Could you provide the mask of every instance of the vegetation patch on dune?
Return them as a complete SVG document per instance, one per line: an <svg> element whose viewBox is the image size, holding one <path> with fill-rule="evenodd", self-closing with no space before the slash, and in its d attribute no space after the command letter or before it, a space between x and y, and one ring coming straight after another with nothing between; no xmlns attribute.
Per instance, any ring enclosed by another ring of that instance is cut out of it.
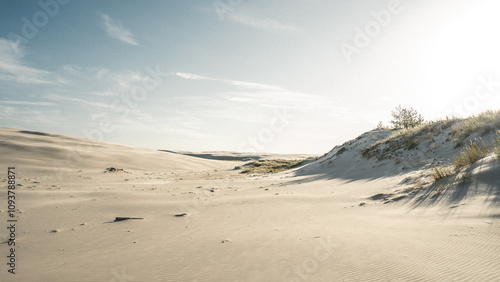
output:
<svg viewBox="0 0 500 282"><path fill-rule="evenodd" d="M378 160L389 159L398 150L411 150L416 148L425 141L430 140L432 141L442 133L447 133L446 141L453 141L455 148L462 146L466 140L476 137L481 137L500 129L500 111L488 111L464 119L458 118L450 118L422 123L413 127L398 130L394 129L394 133L390 136L384 139L374 143L362 150L362 156L366 158L377 158ZM488 148L478 148L482 144L467 145L467 151L487 152L491 153L492 151L496 152L496 147L491 144L487 145Z"/></svg>
<svg viewBox="0 0 500 282"><path fill-rule="evenodd" d="M468 137L474 134L478 134L479 136L483 136L491 132L500 128L500 111L487 111L477 115L472 116L466 119L460 120L460 122L453 126L451 130L451 134L453 135L455 144L458 146Z"/></svg>
<svg viewBox="0 0 500 282"><path fill-rule="evenodd" d="M485 157L490 154L495 146L493 142L493 148L490 148L484 141L478 144L480 142L475 142L471 141L470 144L466 145L465 147L455 159L454 162L454 167L456 172L460 172L463 167L469 166L475 163L479 160Z"/></svg>
<svg viewBox="0 0 500 282"><path fill-rule="evenodd" d="M289 160L281 159L270 159L254 160L244 165L244 170L240 173L275 173L291 169L299 166L303 164L307 161L313 159L311 156L310 158L302 159Z"/></svg>
<svg viewBox="0 0 500 282"><path fill-rule="evenodd" d="M425 168L431 167L414 180L419 183L416 188L420 188L432 186L436 195L442 192L473 180L472 165L485 157L493 155L500 160L500 111L487 111L480 114L465 118L450 118L422 123L415 126L399 129L392 128L393 134L368 146L361 151L363 158L380 160L393 159L397 163L400 158L411 158L412 162ZM439 151L444 147L444 151L449 152L446 157ZM414 149L419 150L414 153L406 152ZM461 150L454 150L461 147Z"/></svg>
<svg viewBox="0 0 500 282"><path fill-rule="evenodd" d="M377 158L378 160L389 159L393 153L399 150L411 150L415 149L424 141L433 139L446 129L450 127L458 121L457 119L450 119L448 120L444 120L432 122L428 122L411 128L405 129L395 130L393 134L386 138L378 141L372 144L363 150L362 151L362 156L369 159L372 158Z"/></svg>
<svg viewBox="0 0 500 282"><path fill-rule="evenodd" d="M362 156L367 159L376 158L379 160L389 159L395 157L398 150L411 150L415 149L425 141L430 140L434 142L434 138L459 121L457 118L435 121L425 122L423 118L417 111L412 108L406 109L399 106L392 112L393 120L389 122L393 124L392 128L383 126L381 121L375 129L391 130L395 132L388 137L374 143L362 150Z"/></svg>
<svg viewBox="0 0 500 282"><path fill-rule="evenodd" d="M492 154L496 154L497 158L499 158L500 146L500 135L496 135L498 137L489 144L481 140L481 142L477 141L471 141L470 144L466 145L454 159L452 166L445 166L435 167L431 173L432 176L435 182L441 181L441 178L443 182L436 186L435 194L438 194L448 189L456 187L458 185L470 182L473 178L471 166L481 159L486 157Z"/></svg>

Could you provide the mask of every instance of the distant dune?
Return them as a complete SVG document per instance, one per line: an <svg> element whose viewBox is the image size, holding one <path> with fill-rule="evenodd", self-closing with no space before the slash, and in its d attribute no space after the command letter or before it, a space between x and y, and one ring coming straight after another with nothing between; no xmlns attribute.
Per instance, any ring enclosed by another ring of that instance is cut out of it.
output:
<svg viewBox="0 0 500 282"><path fill-rule="evenodd" d="M0 128L0 166L3 170L0 181L7 188L7 167L14 167L16 206L14 211L8 211L6 188L0 197L0 217L5 226L7 219L16 219L15 240L15 265L8 265L10 231L4 227L0 233L2 281L479 281L498 281L500 276L500 163L495 147L499 126L498 113L476 119L439 121L406 131L376 130L365 133L298 167L276 174L242 173L234 167L247 165L249 159L288 157L283 155L218 152L201 153L158 151L47 133L5 128ZM473 143L484 149L473 162L457 161L468 152L472 155ZM14 266L16 274L7 273Z"/></svg>
<svg viewBox="0 0 500 282"><path fill-rule="evenodd" d="M190 156L201 158L216 160L239 161L257 160L264 159L301 159L316 156L311 154L283 154L261 153L248 153L232 152L224 151L202 152L174 151L164 150L159 150L161 151L180 154Z"/></svg>
<svg viewBox="0 0 500 282"><path fill-rule="evenodd" d="M221 166L216 162L165 152L104 142L54 134L4 128L0 128L0 148L2 155L2 162L27 168L46 170L52 171L52 167L58 167L62 169L96 169L119 165L128 169L155 169L178 170L206 169Z"/></svg>

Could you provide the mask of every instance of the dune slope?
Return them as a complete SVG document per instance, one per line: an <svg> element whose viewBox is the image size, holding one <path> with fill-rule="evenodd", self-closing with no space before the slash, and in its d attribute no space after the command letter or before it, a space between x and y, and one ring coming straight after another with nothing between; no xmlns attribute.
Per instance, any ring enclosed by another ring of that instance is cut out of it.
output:
<svg viewBox="0 0 500 282"><path fill-rule="evenodd" d="M66 156L89 141L60 135L21 132L13 129L0 129L1 167L5 172L1 174L0 184L7 186L6 173L8 166L15 165L17 186L16 275L7 273L8 237L5 227L0 234L0 242L2 281L495 281L500 279L500 235L499 182L500 166L497 159L491 156L473 164L471 181L436 194L432 183L416 189L416 178L424 176L428 167L423 158L407 157L418 154L409 150L398 151L395 158L365 158L361 152L372 144L389 136L388 132L370 132L333 150L321 158L293 170L275 174L243 174L233 169L239 162L209 160L94 141L91 150L81 151L81 161L70 166L66 164ZM0 220L7 224L7 193L1 193ZM108 166L120 167L125 171L103 172ZM115 217L135 217L142 218L114 222ZM57 173L51 173L56 162Z"/></svg>

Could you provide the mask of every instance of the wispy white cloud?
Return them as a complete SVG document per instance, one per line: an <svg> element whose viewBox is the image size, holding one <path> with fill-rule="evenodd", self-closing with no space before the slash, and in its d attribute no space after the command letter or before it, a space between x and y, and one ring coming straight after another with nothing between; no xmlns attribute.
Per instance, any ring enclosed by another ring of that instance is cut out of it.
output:
<svg viewBox="0 0 500 282"><path fill-rule="evenodd" d="M255 28L269 30L292 32L298 31L298 28L294 26L282 23L278 21L270 19L262 19L234 13L231 13L227 18L231 21L235 23L241 24Z"/></svg>
<svg viewBox="0 0 500 282"><path fill-rule="evenodd" d="M250 82L248 82L233 80L215 78L187 73L176 72L175 75L182 78L192 80L204 80L221 82L227 84L235 86L241 88L250 89L269 90L273 90L278 91L283 90L283 88L276 86L269 85Z"/></svg>
<svg viewBox="0 0 500 282"><path fill-rule="evenodd" d="M95 102L81 99L72 97L67 97L62 95L56 94L49 94L44 97L45 98L50 100L59 101L70 101L75 102L79 104L82 104L96 107L108 109L112 109L113 108L110 104L98 102Z"/></svg>
<svg viewBox="0 0 500 282"><path fill-rule="evenodd" d="M175 75L185 79L198 80L213 80L213 79L208 77L194 74L186 73L176 72Z"/></svg>
<svg viewBox="0 0 500 282"><path fill-rule="evenodd" d="M9 121L21 121L26 124L47 126L48 125L55 127L61 126L65 124L63 116L61 116L59 111L57 110L48 111L46 110L43 111L30 109L23 109L23 114L22 119L18 116L19 111L16 107L4 106L0 103L0 120Z"/></svg>
<svg viewBox="0 0 500 282"><path fill-rule="evenodd" d="M285 89L278 91L268 91L246 92L241 91L227 92L220 94L225 100L242 103L254 104L261 107L272 108L281 108L284 106L291 108L303 109L307 107L316 107L320 105L322 99L315 95L308 94L290 91Z"/></svg>
<svg viewBox="0 0 500 282"><path fill-rule="evenodd" d="M180 112L175 116L169 117L162 121L162 125L159 129L164 133L182 136L190 138L199 139L208 139L214 137L206 133L202 132L203 125L202 118L192 115Z"/></svg>
<svg viewBox="0 0 500 282"><path fill-rule="evenodd" d="M162 132L169 134L173 134L196 139L204 140L208 139L213 138L213 136L205 133L200 132L199 130L195 130L182 128L177 127L177 128L168 127L164 127Z"/></svg>
<svg viewBox="0 0 500 282"><path fill-rule="evenodd" d="M20 101L16 101L2 100L1 102L0 100L0 104L15 105L22 105L41 106L52 106L56 105L56 104L48 102L38 102Z"/></svg>
<svg viewBox="0 0 500 282"><path fill-rule="evenodd" d="M113 38L132 45L138 45L138 43L131 32L125 28L123 26L120 21L112 19L112 18L105 14L100 15L102 18L104 27L109 37Z"/></svg>
<svg viewBox="0 0 500 282"><path fill-rule="evenodd" d="M109 74L111 73L109 69L105 68L86 67L82 67L78 65L70 64L66 64L61 67L61 72L68 75L76 76L80 78L100 79L104 78Z"/></svg>
<svg viewBox="0 0 500 282"><path fill-rule="evenodd" d="M18 112L16 112L14 107L6 106L2 106L4 105L0 104L0 119L7 119L11 118Z"/></svg>
<svg viewBox="0 0 500 282"><path fill-rule="evenodd" d="M0 80L5 81L10 81L23 84L52 84L64 82L50 72L30 67L23 62L23 58L25 54L24 49L19 44L19 42L14 43L4 38L0 38Z"/></svg>
<svg viewBox="0 0 500 282"><path fill-rule="evenodd" d="M184 79L193 80L202 80L219 82L236 87L235 91L220 93L219 96L228 101L234 102L254 104L262 107L275 108L279 108L285 105L288 107L301 108L308 106L315 106L321 104L321 100L318 96L314 95L291 91L282 87L272 85L250 82L216 78L199 75L195 74L176 72L175 75Z"/></svg>
<svg viewBox="0 0 500 282"><path fill-rule="evenodd" d="M71 92L75 94L87 95L88 94L105 97L118 96L128 93L135 87L142 87L143 84L154 85L155 82L152 76L142 74L136 71L130 71L114 72L107 68L85 67L77 65L65 65L60 68L60 72L66 76L74 80L76 85L83 90L73 88Z"/></svg>
<svg viewBox="0 0 500 282"><path fill-rule="evenodd" d="M86 93L98 96L107 97L113 97L119 96L118 94L110 90L105 90L107 91L94 91L86 92Z"/></svg>
<svg viewBox="0 0 500 282"><path fill-rule="evenodd" d="M155 80L150 76L143 75L138 72L126 71L127 72L113 73L109 73L104 79L108 80L113 83L114 87L121 91L129 91L132 86L136 86L146 82L151 83Z"/></svg>

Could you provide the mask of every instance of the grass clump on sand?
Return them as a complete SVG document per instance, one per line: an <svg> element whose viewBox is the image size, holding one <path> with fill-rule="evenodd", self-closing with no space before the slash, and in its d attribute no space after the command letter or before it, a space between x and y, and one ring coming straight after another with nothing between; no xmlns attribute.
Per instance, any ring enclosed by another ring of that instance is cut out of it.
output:
<svg viewBox="0 0 500 282"><path fill-rule="evenodd" d="M458 147L466 138L475 133L478 133L481 137L487 134L493 130L500 128L500 111L493 111L489 110L478 115L475 115L463 120L452 127L451 133L454 137L454 142Z"/></svg>
<svg viewBox="0 0 500 282"><path fill-rule="evenodd" d="M471 165L475 163L482 158L483 158L490 154L493 150L483 142L480 146L477 142L470 141L470 144L466 145L464 150L461 151L459 155L455 158L454 165L455 171L458 172L464 167ZM493 144L494 148L499 146L494 144Z"/></svg>
<svg viewBox="0 0 500 282"><path fill-rule="evenodd" d="M451 179L444 181L448 183L437 186L435 193L438 194L452 187L470 182L473 177L471 166L472 165L481 159L493 153L496 154L497 158L500 158L500 135L498 135L496 139L490 144L486 144L483 140L481 143L471 141L470 144L466 145L455 159L452 166L444 167L446 166L434 167L431 174L435 182L445 178L451 177ZM461 171L465 168L465 171Z"/></svg>
<svg viewBox="0 0 500 282"><path fill-rule="evenodd" d="M472 181L473 176L472 171L469 166L464 172L456 172L450 168L446 169L444 174L436 174L436 171L439 171L436 167L432 174L434 178L436 185L434 191L434 195L437 195L449 189L455 188L459 185L465 184ZM440 171L442 173L444 171ZM438 181L441 180L443 181Z"/></svg>
<svg viewBox="0 0 500 282"><path fill-rule="evenodd" d="M291 169L300 165L309 160L313 159L311 156L310 158L302 159L289 160L281 159L271 159L255 160L245 165L246 169L241 172L243 173L275 173Z"/></svg>
<svg viewBox="0 0 500 282"><path fill-rule="evenodd" d="M500 134L499 134L494 142L494 145L492 150L496 155L497 159L500 159Z"/></svg>
<svg viewBox="0 0 500 282"><path fill-rule="evenodd" d="M435 182L436 181L446 177L454 174L452 169L449 167L434 167L431 174Z"/></svg>

